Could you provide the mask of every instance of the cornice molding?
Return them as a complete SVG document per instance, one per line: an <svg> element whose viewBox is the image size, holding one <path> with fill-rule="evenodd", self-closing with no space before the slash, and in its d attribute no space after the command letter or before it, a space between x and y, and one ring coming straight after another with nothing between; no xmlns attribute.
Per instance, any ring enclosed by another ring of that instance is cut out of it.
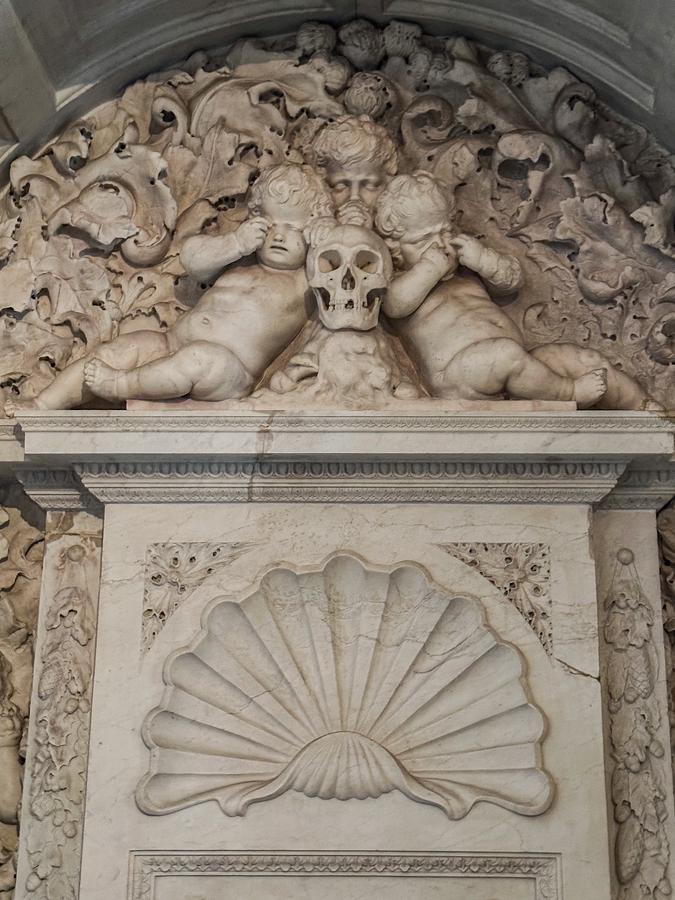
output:
<svg viewBox="0 0 675 900"><path fill-rule="evenodd" d="M68 510L86 510L93 513L98 513L100 508L96 499L86 491L76 474L71 468L19 468L16 472L16 476L27 495L43 509L47 511Z"/></svg>
<svg viewBox="0 0 675 900"><path fill-rule="evenodd" d="M623 474L613 491L604 498L601 504L601 508L612 509L652 509L657 511L670 502L675 492L675 463L668 466L649 468L631 468Z"/></svg>
<svg viewBox="0 0 675 900"><path fill-rule="evenodd" d="M672 469L675 426L663 416L646 413L506 414L405 415L385 413L301 413L213 412L164 412L35 412L20 418L20 433L25 445L25 464L12 466L28 494L46 509L78 509L95 500L106 503L179 502L292 502L573 503L610 505L615 508L660 508L675 492Z"/></svg>
<svg viewBox="0 0 675 900"><path fill-rule="evenodd" d="M566 462L526 461L522 462L454 461L427 459L378 460L374 459L271 459L243 460L120 462L85 462L74 466L85 488L103 503L211 502L370 502L397 503L409 502L534 503L596 503L611 490L625 469L625 463L605 462Z"/></svg>

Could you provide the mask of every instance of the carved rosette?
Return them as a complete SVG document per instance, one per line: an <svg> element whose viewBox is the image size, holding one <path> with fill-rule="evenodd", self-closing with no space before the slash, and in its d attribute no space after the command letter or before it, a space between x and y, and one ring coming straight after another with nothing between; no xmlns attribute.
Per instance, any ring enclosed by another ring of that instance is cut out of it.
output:
<svg viewBox="0 0 675 900"><path fill-rule="evenodd" d="M437 545L451 555L477 571L489 580L518 611L533 631L549 656L553 653L550 586L550 548L544 543L486 543L482 542L466 543L459 542Z"/></svg>
<svg viewBox="0 0 675 900"><path fill-rule="evenodd" d="M654 693L658 672L658 657L654 643L654 617L651 606L644 594L631 550L624 548L618 551L610 589L605 599L604 638L610 649L607 671L612 755L615 763L611 783L612 798L617 829L614 849L616 873L620 888L617 900L659 900L671 896L671 887L667 873L670 856L670 846L663 824L669 814L663 782L665 750L657 736L661 722L661 713Z"/></svg>
<svg viewBox="0 0 675 900"><path fill-rule="evenodd" d="M255 547L256 543L246 542L217 543L213 542L190 542L186 543L161 543L150 545L147 552L146 564L142 632L142 653L146 654L173 614L204 581Z"/></svg>
<svg viewBox="0 0 675 900"><path fill-rule="evenodd" d="M0 898L9 897L15 882L18 814L20 806L24 748L22 739L27 721L32 681L33 659L33 639L38 611L43 543L43 534L25 521L19 509L11 507L0 507Z"/></svg>

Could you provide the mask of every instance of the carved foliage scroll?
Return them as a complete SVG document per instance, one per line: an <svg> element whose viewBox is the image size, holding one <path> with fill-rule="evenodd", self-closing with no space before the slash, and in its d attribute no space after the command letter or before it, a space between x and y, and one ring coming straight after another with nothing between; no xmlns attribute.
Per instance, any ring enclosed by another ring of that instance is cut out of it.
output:
<svg viewBox="0 0 675 900"><path fill-rule="evenodd" d="M658 658L654 643L654 616L648 599L644 596L632 551L624 547L617 554L611 586L605 601L604 637L610 649L607 671L612 754L615 762L611 786L617 830L614 849L616 872L620 888L617 900L660 900L671 895L671 887L667 874L671 849L662 823L669 815L663 781L665 749L657 738L662 716L654 693L657 676Z"/></svg>
<svg viewBox="0 0 675 900"><path fill-rule="evenodd" d="M274 568L263 577L257 590L239 604L224 598L205 613L203 629L187 649L173 655L166 669L167 685L162 704L147 715L142 736L151 751L151 767L136 791L139 807L148 814L165 814L214 798L227 815L243 815L250 805L292 790L323 799L366 799L397 790L411 799L439 807L452 819L462 818L477 802L486 801L527 816L542 813L552 801L552 785L539 764L539 745L544 729L543 716L527 699L520 657L513 647L500 641L484 624L483 610L475 600L450 594L430 582L422 569L406 564L388 571L372 570L355 557L339 553L318 570L297 573L287 568Z"/></svg>
<svg viewBox="0 0 675 900"><path fill-rule="evenodd" d="M461 543L439 544L442 549L481 573L511 602L535 633L548 655L552 655L553 647L550 588L550 551L548 545L541 543Z"/></svg>
<svg viewBox="0 0 675 900"><path fill-rule="evenodd" d="M214 543L209 542L192 542L188 543L162 543L150 545L147 552L143 615L142 652L147 652L172 615L191 595L198 586L217 572L253 548L255 544L248 542Z"/></svg>
<svg viewBox="0 0 675 900"><path fill-rule="evenodd" d="M28 765L26 816L22 823L25 835L29 871L25 887L36 900L70 899L78 897L78 891L89 735L90 711L97 611L100 556L100 531L97 520L84 513L62 513L58 523L49 529L52 537L45 564L50 567L45 577L44 610L41 614L39 656L36 666L37 686Z"/></svg>

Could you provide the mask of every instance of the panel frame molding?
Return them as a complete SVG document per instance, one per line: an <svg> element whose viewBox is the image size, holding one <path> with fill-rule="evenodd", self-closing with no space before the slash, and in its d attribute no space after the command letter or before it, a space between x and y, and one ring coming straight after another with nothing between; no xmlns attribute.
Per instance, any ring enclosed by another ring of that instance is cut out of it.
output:
<svg viewBox="0 0 675 900"><path fill-rule="evenodd" d="M274 875L281 877L301 875L311 877L334 876L394 876L410 878L429 876L435 877L514 878L527 879L534 882L536 900L562 900L562 879L560 855L555 853L488 854L436 853L297 853L278 851L269 853L203 852L172 852L133 851L130 855L127 900L154 900L157 879L172 875L250 876L255 874Z"/></svg>

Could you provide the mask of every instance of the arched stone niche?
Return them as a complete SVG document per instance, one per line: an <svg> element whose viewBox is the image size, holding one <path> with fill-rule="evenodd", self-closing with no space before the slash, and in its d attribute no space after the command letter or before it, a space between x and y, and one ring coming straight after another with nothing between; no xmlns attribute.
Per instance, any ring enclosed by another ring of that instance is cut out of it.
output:
<svg viewBox="0 0 675 900"><path fill-rule="evenodd" d="M662 642L656 517L673 495L674 176L672 160L648 131L624 118L564 67L545 68L521 53L456 35L426 34L415 21L358 19L339 26L307 21L294 36L244 38L151 75L73 122L38 155L14 160L0 207L0 381L6 418L0 424L3 488L0 631L1 872L0 890L25 898L213 899L241 887L257 900L314 890L341 900L354 888L428 900L441 882L449 899L666 898L673 882L673 790L668 754L670 657ZM671 519L661 521L664 597L669 604ZM33 643L35 662L29 725L26 721ZM44 559L37 625L37 583L44 535ZM19 838L17 803L26 758Z"/></svg>

